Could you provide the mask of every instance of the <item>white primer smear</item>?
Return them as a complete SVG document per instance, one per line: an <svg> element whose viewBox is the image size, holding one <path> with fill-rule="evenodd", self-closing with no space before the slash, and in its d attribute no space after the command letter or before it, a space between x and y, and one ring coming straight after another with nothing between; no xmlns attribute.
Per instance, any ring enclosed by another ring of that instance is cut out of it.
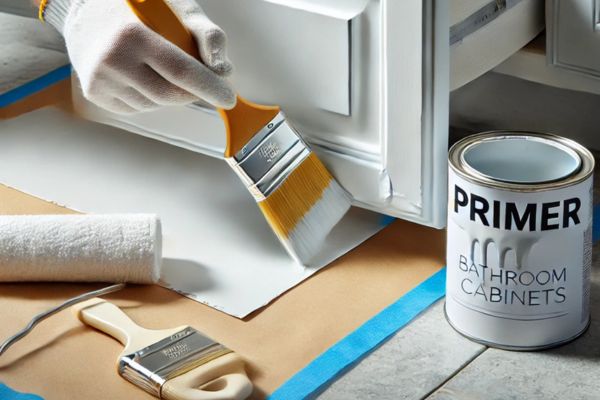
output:
<svg viewBox="0 0 600 400"><path fill-rule="evenodd" d="M361 243L384 227L380 214L353 208L327 238L323 249L310 266L304 268L293 261L278 241L249 193L225 162L114 128L75 118L55 109L43 109L9 121L0 121L0 182L38 197L89 213L155 213L161 216L164 235L162 285L228 314L241 318L260 308Z"/></svg>

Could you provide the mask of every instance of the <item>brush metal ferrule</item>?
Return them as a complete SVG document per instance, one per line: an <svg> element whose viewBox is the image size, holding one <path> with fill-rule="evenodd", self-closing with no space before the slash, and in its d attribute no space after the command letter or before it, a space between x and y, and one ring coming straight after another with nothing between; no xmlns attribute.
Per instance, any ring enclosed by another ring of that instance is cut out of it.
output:
<svg viewBox="0 0 600 400"><path fill-rule="evenodd" d="M205 336L193 328L189 327L173 335L134 353L122 356L119 361L118 370L122 377L156 397L161 398L161 389L165 382L213 360L232 351L221 344Z"/></svg>
<svg viewBox="0 0 600 400"><path fill-rule="evenodd" d="M287 122L284 114L280 113L262 129L233 157L226 160L246 185L257 201L262 201L279 186L310 153L310 149L300 136Z"/></svg>

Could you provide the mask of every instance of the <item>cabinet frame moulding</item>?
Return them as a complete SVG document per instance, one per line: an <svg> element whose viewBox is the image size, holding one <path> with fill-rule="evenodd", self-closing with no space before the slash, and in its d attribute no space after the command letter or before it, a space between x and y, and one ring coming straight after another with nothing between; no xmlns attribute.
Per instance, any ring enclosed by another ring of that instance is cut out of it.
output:
<svg viewBox="0 0 600 400"><path fill-rule="evenodd" d="M598 79L600 79L600 70L585 67L560 60L559 38L561 26L560 10L561 0L547 0L546 6L547 36L546 48L547 62L553 66ZM600 0L593 0L592 7L592 19L590 22L590 33L594 34L600 30ZM579 0L568 0L574 2Z"/></svg>

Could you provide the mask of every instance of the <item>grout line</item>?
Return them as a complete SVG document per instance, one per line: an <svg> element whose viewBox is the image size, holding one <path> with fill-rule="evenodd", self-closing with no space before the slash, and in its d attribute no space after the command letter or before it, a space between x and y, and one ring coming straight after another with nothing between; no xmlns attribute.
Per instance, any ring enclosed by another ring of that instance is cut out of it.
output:
<svg viewBox="0 0 600 400"><path fill-rule="evenodd" d="M421 400L427 399L446 384L480 356L487 350L490 348L486 346L482 346L484 347L476 353L445 379L438 385L431 390L423 396L422 395Z"/></svg>

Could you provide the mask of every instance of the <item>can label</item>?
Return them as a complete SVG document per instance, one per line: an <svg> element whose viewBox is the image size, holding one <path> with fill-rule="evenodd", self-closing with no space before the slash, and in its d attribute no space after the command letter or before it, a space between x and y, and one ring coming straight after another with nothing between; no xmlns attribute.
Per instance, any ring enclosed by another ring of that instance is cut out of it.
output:
<svg viewBox="0 0 600 400"><path fill-rule="evenodd" d="M447 246L447 284L446 313L453 326L462 333L478 340L507 347L524 348L544 347L572 338L584 330L589 320L589 278L591 265L592 177L567 187L535 192L504 190L474 183L465 179L450 168L449 179L448 237Z"/></svg>

